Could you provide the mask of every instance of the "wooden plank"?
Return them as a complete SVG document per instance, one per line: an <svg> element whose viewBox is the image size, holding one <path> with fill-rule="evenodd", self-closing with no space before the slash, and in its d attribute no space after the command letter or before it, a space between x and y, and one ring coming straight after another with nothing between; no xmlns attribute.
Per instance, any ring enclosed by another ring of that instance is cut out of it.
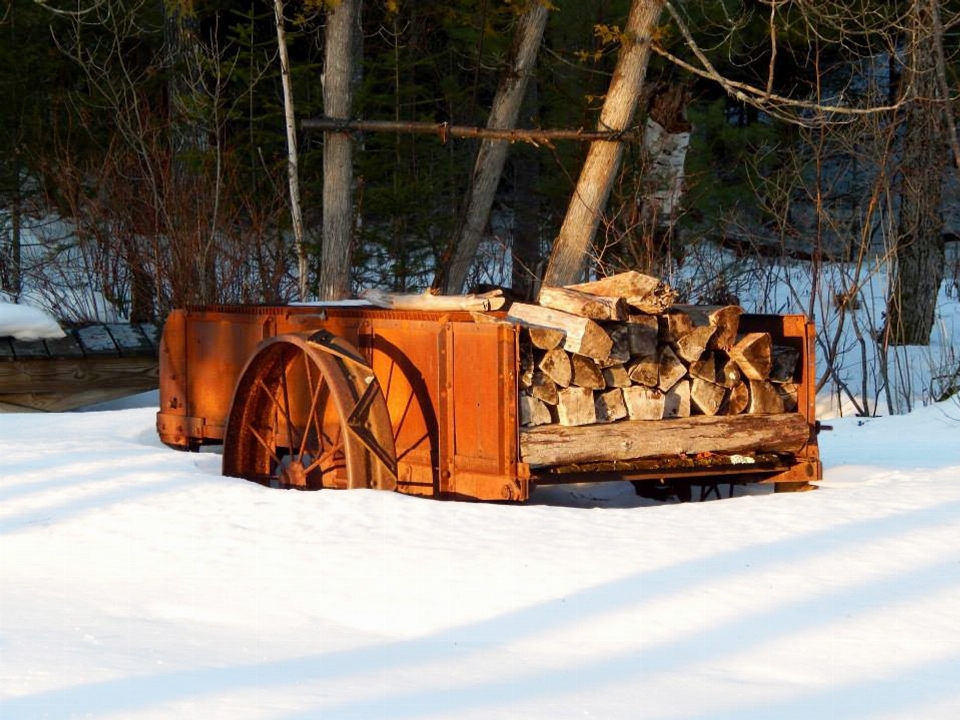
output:
<svg viewBox="0 0 960 720"><path fill-rule="evenodd" d="M84 357L83 350L75 334L71 331L67 331L66 337L54 339L48 339L45 341L49 357L53 359L75 359Z"/></svg>
<svg viewBox="0 0 960 720"><path fill-rule="evenodd" d="M81 328L76 331L77 338L86 356L91 357L118 356L119 351L109 331L102 325L93 325Z"/></svg>
<svg viewBox="0 0 960 720"><path fill-rule="evenodd" d="M49 393L64 395L91 389L102 389L106 390L129 388L133 393L158 388L158 360L154 358L127 358L107 357L99 358L56 360L31 360L0 363L0 394Z"/></svg>
<svg viewBox="0 0 960 720"><path fill-rule="evenodd" d="M0 337L0 362L15 359L15 355L12 347L10 338L6 337Z"/></svg>
<svg viewBox="0 0 960 720"><path fill-rule="evenodd" d="M112 337L121 356L148 356L154 354L154 349L138 324L118 324L109 324L105 326Z"/></svg>
<svg viewBox="0 0 960 720"><path fill-rule="evenodd" d="M45 344L43 340L20 340L12 339L11 344L15 358L21 360L48 359L49 355Z"/></svg>
<svg viewBox="0 0 960 720"><path fill-rule="evenodd" d="M744 415L711 417L703 416L658 421L628 420L597 426L564 427L556 425L545 425L520 432L521 459L534 467L562 466L580 463L664 457L712 452L729 453L797 452L810 441L810 429L803 415L792 413L767 416Z"/></svg>
<svg viewBox="0 0 960 720"><path fill-rule="evenodd" d="M162 329L161 327L153 323L141 323L140 328L146 338L153 348L154 353L158 353L161 341Z"/></svg>

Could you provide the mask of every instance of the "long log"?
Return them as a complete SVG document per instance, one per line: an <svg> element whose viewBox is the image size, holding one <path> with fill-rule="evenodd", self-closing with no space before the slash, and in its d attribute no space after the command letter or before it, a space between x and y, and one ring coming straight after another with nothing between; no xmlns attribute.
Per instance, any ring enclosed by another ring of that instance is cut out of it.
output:
<svg viewBox="0 0 960 720"><path fill-rule="evenodd" d="M520 431L521 459L533 467L561 466L589 462L627 460L697 454L706 452L729 453L797 452L810 440L810 429L803 415L791 413L777 415L697 416L658 421L624 420L609 424L574 427L546 425Z"/></svg>
<svg viewBox="0 0 960 720"><path fill-rule="evenodd" d="M665 311L677 298L677 292L657 278L634 271L628 271L593 281L566 286L571 289L593 294L624 298L627 304L647 313L657 313Z"/></svg>

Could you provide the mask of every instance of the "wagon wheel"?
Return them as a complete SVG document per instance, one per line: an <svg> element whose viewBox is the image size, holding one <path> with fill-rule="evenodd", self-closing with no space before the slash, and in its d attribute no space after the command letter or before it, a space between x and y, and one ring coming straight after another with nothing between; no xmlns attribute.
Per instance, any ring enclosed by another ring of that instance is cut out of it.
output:
<svg viewBox="0 0 960 720"><path fill-rule="evenodd" d="M374 374L357 351L342 340L322 331L313 335L285 335L265 341L244 368L236 387L224 437L223 475L246 478L272 487L305 489L366 487L396 489L396 459L387 407Z"/></svg>

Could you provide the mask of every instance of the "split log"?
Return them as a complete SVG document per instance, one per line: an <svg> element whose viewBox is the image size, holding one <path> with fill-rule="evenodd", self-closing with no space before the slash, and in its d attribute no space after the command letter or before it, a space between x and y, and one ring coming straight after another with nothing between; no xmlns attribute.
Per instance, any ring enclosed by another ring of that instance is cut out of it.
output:
<svg viewBox="0 0 960 720"><path fill-rule="evenodd" d="M755 380L751 379L749 383L750 387L750 401L748 407L748 413L758 415L776 414L785 412L785 404L776 386L769 382L762 380Z"/></svg>
<svg viewBox="0 0 960 720"><path fill-rule="evenodd" d="M729 351L729 357L735 361L745 377L751 380L766 380L770 373L772 363L771 356L771 339L769 333L748 333L740 338Z"/></svg>
<svg viewBox="0 0 960 720"><path fill-rule="evenodd" d="M577 426L595 423L597 420L596 409L593 397L593 392L589 388L569 387L559 391L557 409L559 424L565 426Z"/></svg>
<svg viewBox="0 0 960 720"><path fill-rule="evenodd" d="M631 386L631 380L629 375L625 366L621 364L617 364L603 368L602 373L606 388L622 388Z"/></svg>
<svg viewBox="0 0 960 720"><path fill-rule="evenodd" d="M531 327L525 329L533 346L543 350L551 350L560 347L564 341L565 335L564 331L548 328L543 328Z"/></svg>
<svg viewBox="0 0 960 720"><path fill-rule="evenodd" d="M611 337L593 320L557 310L524 303L512 303L507 315L507 320L529 327L535 327L559 330L565 333L563 346L567 351L587 356L602 361L609 356L612 345Z"/></svg>
<svg viewBox="0 0 960 720"><path fill-rule="evenodd" d="M749 386L746 382L740 381L730 387L725 404L721 412L726 415L737 415L742 413L748 408L750 400Z"/></svg>
<svg viewBox="0 0 960 720"><path fill-rule="evenodd" d="M546 352L539 362L539 369L544 375L554 381L558 386L565 387L570 385L572 378L572 367L569 355L563 349L557 348Z"/></svg>
<svg viewBox="0 0 960 720"><path fill-rule="evenodd" d="M401 310L448 311L489 311L501 309L507 300L499 289L482 294L468 295L435 295L429 292L414 294L393 293L377 289L368 289L359 294L361 298L378 307Z"/></svg>
<svg viewBox="0 0 960 720"><path fill-rule="evenodd" d="M718 414L726 394L725 388L700 378L693 378L691 385L691 401L704 415L713 416Z"/></svg>
<svg viewBox="0 0 960 720"><path fill-rule="evenodd" d="M535 426L548 424L552 422L552 418L548 407L540 400L529 395L522 394L519 396L520 410L520 424L524 426Z"/></svg>
<svg viewBox="0 0 960 720"><path fill-rule="evenodd" d="M724 357L718 361L717 368L716 379L717 383L729 389L742 383L741 373L736 363L728 357Z"/></svg>
<svg viewBox="0 0 960 720"><path fill-rule="evenodd" d="M625 301L621 297L597 295L569 288L545 286L541 288L538 298L538 302L540 306L566 312L575 315L601 321L614 320L624 320L627 316L627 309Z"/></svg>
<svg viewBox="0 0 960 720"><path fill-rule="evenodd" d="M627 417L627 412L622 391L618 388L597 394L595 401L596 413L597 422L614 422Z"/></svg>
<svg viewBox="0 0 960 720"><path fill-rule="evenodd" d="M625 420L607 425L572 427L547 425L521 430L520 435L520 452L522 460L534 467L562 466L589 462L627 460L707 453L734 453L797 452L810 440L810 429L803 415L790 413L770 416L739 415L724 417L697 416L688 418L654 421Z"/></svg>
<svg viewBox="0 0 960 720"><path fill-rule="evenodd" d="M797 412L799 405L799 386L791 382L774 385L780 394L784 404L785 412Z"/></svg>
<svg viewBox="0 0 960 720"><path fill-rule="evenodd" d="M697 305L675 305L671 307L671 313L682 313L687 315L696 327L708 326L714 328L714 332L709 348L727 350L735 343L739 327L739 319L743 309L738 306L729 305L723 306Z"/></svg>
<svg viewBox="0 0 960 720"><path fill-rule="evenodd" d="M656 387L659 382L659 358L657 353L653 352L648 355L642 355L633 358L627 366L628 374L632 382L642 385L652 387Z"/></svg>
<svg viewBox="0 0 960 720"><path fill-rule="evenodd" d="M550 378L545 375L542 371L534 372L531 385L530 394L541 401L550 405L557 405L559 399L558 394L559 390L557 384Z"/></svg>
<svg viewBox="0 0 960 720"><path fill-rule="evenodd" d="M628 416L633 420L659 420L664 417L665 395L657 389L643 386L633 386L622 390L622 394Z"/></svg>
<svg viewBox="0 0 960 720"><path fill-rule="evenodd" d="M699 379L713 383L717 382L717 375L716 358L715 353L707 352L698 360L690 365L689 372L692 379Z"/></svg>
<svg viewBox="0 0 960 720"><path fill-rule="evenodd" d="M685 418L691 416L691 384L689 380L682 380L678 382L665 393L663 418Z"/></svg>
<svg viewBox="0 0 960 720"><path fill-rule="evenodd" d="M571 357L572 373L571 385L598 390L607 387L601 370L596 361L588 357L580 355L574 355Z"/></svg>
<svg viewBox="0 0 960 720"><path fill-rule="evenodd" d="M633 271L629 271L589 282L566 286L567 288L600 295L624 298L627 304L642 311L654 314L662 312L672 305L677 298L677 293L659 279Z"/></svg>
<svg viewBox="0 0 960 720"><path fill-rule="evenodd" d="M662 346L659 354L658 385L662 391L671 387L687 374L687 367L677 356L669 346Z"/></svg>
<svg viewBox="0 0 960 720"><path fill-rule="evenodd" d="M693 362L699 359L705 351L715 332L714 328L707 326L694 328L689 332L677 339L675 346L677 354L682 358L688 362Z"/></svg>

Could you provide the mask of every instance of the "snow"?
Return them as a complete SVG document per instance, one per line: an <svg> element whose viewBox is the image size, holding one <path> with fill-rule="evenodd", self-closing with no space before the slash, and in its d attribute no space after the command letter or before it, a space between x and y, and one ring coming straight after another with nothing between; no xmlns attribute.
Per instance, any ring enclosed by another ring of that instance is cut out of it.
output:
<svg viewBox="0 0 960 720"><path fill-rule="evenodd" d="M749 485L732 498L699 503L658 503L637 497L628 483L604 483L537 490L526 505L441 502L373 491L282 492L220 475L218 453L179 453L160 444L155 431L156 392L139 398L68 414L0 414L0 716L5 720L44 718L324 718L703 719L954 719L960 710L960 403L956 398L893 417L835 417L820 438L826 476L814 493L777 494ZM21 307L1 304L0 327L10 328ZM40 331L19 319L18 332Z"/></svg>
<svg viewBox="0 0 960 720"><path fill-rule="evenodd" d="M9 336L19 340L32 340L61 338L66 335L55 319L42 310L31 306L11 303L0 300L0 337Z"/></svg>

